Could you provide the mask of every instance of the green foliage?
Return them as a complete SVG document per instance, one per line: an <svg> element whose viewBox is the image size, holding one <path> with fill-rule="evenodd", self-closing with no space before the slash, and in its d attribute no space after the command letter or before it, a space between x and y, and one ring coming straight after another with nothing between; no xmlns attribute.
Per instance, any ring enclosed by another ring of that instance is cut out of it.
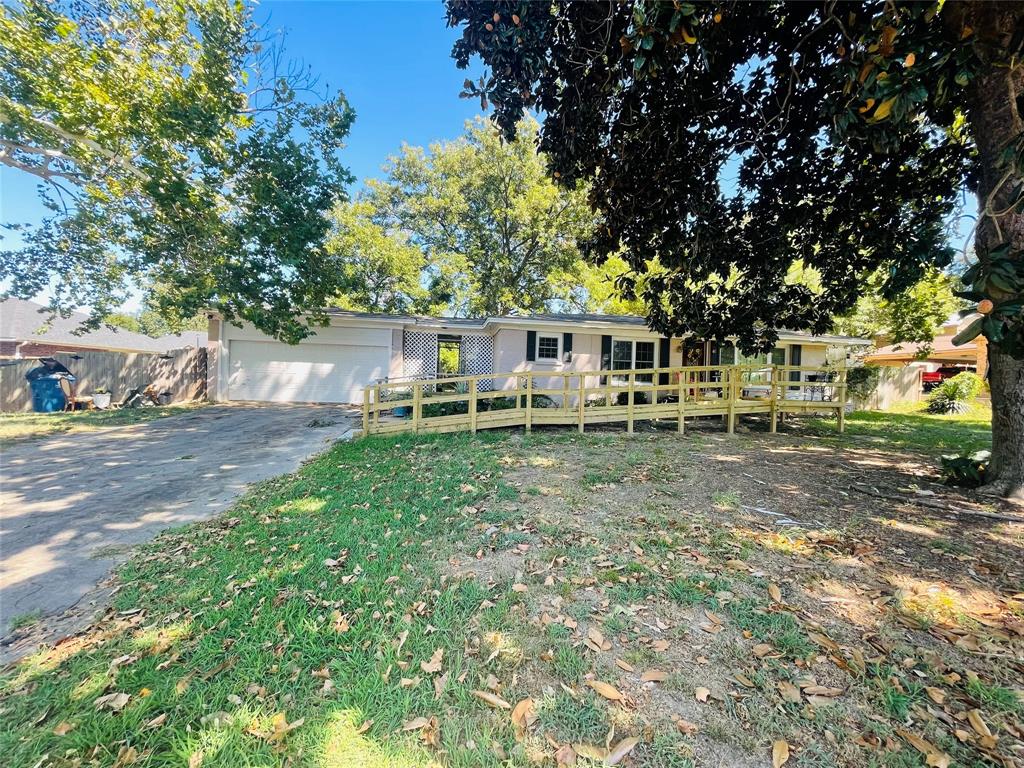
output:
<svg viewBox="0 0 1024 768"><path fill-rule="evenodd" d="M983 380L973 372L965 371L941 382L931 393L928 400L927 408L930 413L943 414L968 412L970 404L981 392L984 386Z"/></svg>
<svg viewBox="0 0 1024 768"><path fill-rule="evenodd" d="M898 48L923 45L919 60L941 60L944 74L954 73L959 61L981 66L970 46L945 35L946 18L923 20L919 5L874 3L853 15L813 4L746 4L741 12L712 2L537 3L520 5L513 20L506 3L447 0L449 23L463 29L452 53L460 68L477 56L491 69L488 77L466 84L465 93L494 103L496 121L509 136L524 109L539 109L545 116L539 144L559 182L571 189L584 182L599 220L587 249L596 260L621 253L634 275L644 277L643 294L652 326L659 332L721 338L735 336L744 352L765 351L776 345L778 328L826 330L835 316L851 310L870 275L884 274L880 293L889 301L952 261L943 226L956 209L974 159L963 129L948 131L964 98L963 83L950 76L942 80L942 99L918 81L881 113L860 114L863 90L879 100L888 82L902 82L901 61L874 62L862 81L853 63L872 55L887 14L898 15ZM888 114L889 138L854 135L852 121L879 123ZM922 302L915 300L908 314L915 327ZM792 279L796 265L814 280Z"/></svg>
<svg viewBox="0 0 1024 768"><path fill-rule="evenodd" d="M941 466L944 484L973 488L983 485L990 460L990 452L985 450L966 455L941 456Z"/></svg>
<svg viewBox="0 0 1024 768"><path fill-rule="evenodd" d="M891 343L911 342L930 343L936 332L954 312L966 307L967 303L955 294L960 282L959 278L937 269L930 269L916 282L893 295L886 296L887 274L882 270L878 270L868 277L863 286L863 293L852 310L837 317L834 323L834 332L870 339L883 333Z"/></svg>
<svg viewBox="0 0 1024 768"><path fill-rule="evenodd" d="M400 275L399 293L408 305L419 301L465 316L508 314L512 311L544 311L559 301L587 307L594 306L580 277L589 271L581 259L579 243L589 232L593 220L581 188L560 189L546 175L546 158L536 152L537 124L531 119L522 119L508 142L482 120L468 125L466 134L456 141L431 145L429 152L419 147L406 147L388 163L384 180L371 180L359 204L360 215L374 222L336 249L360 277L356 284L383 282L389 294ZM413 278L424 287L425 295L412 289ZM612 300L603 293L596 301L606 304ZM393 254L398 267L388 262L386 254ZM419 249L418 261L408 248ZM387 246L387 237L397 241ZM591 275L590 286L598 279Z"/></svg>
<svg viewBox="0 0 1024 768"><path fill-rule="evenodd" d="M866 401L875 393L881 378L882 370L879 365L866 364L848 369L847 374L847 391L849 396L856 401Z"/></svg>
<svg viewBox="0 0 1024 768"><path fill-rule="evenodd" d="M753 599L741 599L729 603L727 609L735 622L742 630L749 631L753 637L760 641L770 643L778 650L794 660L806 658L814 651L814 647L806 637L798 623L791 614L783 612L778 613L765 610Z"/></svg>
<svg viewBox="0 0 1024 768"><path fill-rule="evenodd" d="M317 85L309 73L281 62L280 48L264 48L249 5L231 0L183 0L175 3L117 0L99 5L28 0L0 7L0 163L39 179L41 198L51 213L39 226L21 232L24 247L0 253L0 277L15 295L29 298L49 287L54 311L86 304L92 308L89 324L93 328L123 302L132 284L150 284L149 302L161 317L187 319L214 305L230 320L248 320L267 333L292 342L326 319L321 309L338 291L343 273L322 248L330 226L325 215L341 199L350 176L336 157L355 115L341 94L312 103L299 98Z"/></svg>
<svg viewBox="0 0 1024 768"><path fill-rule="evenodd" d="M423 253L410 242L406 233L390 229L384 217L368 198L356 202L339 203L332 212L333 231L327 246L328 252L337 258L341 266L343 278L335 304L343 309L388 313L399 313L413 311L431 312L429 293L420 280L426 265Z"/></svg>

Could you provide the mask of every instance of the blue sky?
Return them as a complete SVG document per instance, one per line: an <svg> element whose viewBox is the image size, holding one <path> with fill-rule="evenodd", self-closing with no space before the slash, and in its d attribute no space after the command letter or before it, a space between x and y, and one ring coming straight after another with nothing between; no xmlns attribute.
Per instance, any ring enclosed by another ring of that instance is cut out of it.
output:
<svg viewBox="0 0 1024 768"><path fill-rule="evenodd" d="M272 0L255 6L255 18L273 32L284 31L287 56L308 65L332 91L342 90L358 114L342 157L358 181L380 175L380 166L405 143L424 146L436 140L457 138L463 131L465 121L480 113L479 102L457 97L467 73L457 69L449 53L458 31L446 27L442 1L398 2ZM38 200L35 180L22 172L0 166L0 221L28 223L38 222L45 212ZM12 241L5 238L2 246L9 247Z"/></svg>

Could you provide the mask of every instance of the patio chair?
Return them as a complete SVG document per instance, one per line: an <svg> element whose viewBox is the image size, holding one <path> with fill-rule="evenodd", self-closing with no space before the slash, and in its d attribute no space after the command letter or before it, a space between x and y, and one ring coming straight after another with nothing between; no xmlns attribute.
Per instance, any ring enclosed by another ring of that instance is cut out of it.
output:
<svg viewBox="0 0 1024 768"><path fill-rule="evenodd" d="M93 398L89 396L78 396L76 392L76 386L66 377L61 377L59 380L60 387L65 397L65 411L76 411L81 404L87 411L93 409Z"/></svg>

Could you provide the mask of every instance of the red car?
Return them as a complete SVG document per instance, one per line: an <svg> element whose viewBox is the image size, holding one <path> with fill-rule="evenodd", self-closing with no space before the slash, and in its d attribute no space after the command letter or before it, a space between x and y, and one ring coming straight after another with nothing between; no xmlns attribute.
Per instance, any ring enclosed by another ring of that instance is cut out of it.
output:
<svg viewBox="0 0 1024 768"><path fill-rule="evenodd" d="M969 370L973 372L973 369L950 366L944 366L933 372L926 372L922 373L922 385L924 391L929 391L938 385L944 380L952 377L962 372Z"/></svg>

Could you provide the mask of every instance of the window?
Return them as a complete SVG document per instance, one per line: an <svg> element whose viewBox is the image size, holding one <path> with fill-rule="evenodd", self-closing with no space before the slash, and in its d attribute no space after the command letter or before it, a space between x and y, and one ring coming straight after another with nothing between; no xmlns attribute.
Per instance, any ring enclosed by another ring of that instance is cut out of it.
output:
<svg viewBox="0 0 1024 768"><path fill-rule="evenodd" d="M612 345L611 370L651 369L656 367L655 348L655 341L630 340L614 339ZM612 383L616 385L628 385L629 376L612 376ZM653 382L653 376L638 374L635 381L649 383Z"/></svg>
<svg viewBox="0 0 1024 768"><path fill-rule="evenodd" d="M786 353L785 348L777 347L772 350L771 357L771 364L780 366L785 365L786 357Z"/></svg>
<svg viewBox="0 0 1024 768"><path fill-rule="evenodd" d="M538 335L536 356L538 360L548 360L557 361L559 358L559 346L560 342L558 336L544 336Z"/></svg>

